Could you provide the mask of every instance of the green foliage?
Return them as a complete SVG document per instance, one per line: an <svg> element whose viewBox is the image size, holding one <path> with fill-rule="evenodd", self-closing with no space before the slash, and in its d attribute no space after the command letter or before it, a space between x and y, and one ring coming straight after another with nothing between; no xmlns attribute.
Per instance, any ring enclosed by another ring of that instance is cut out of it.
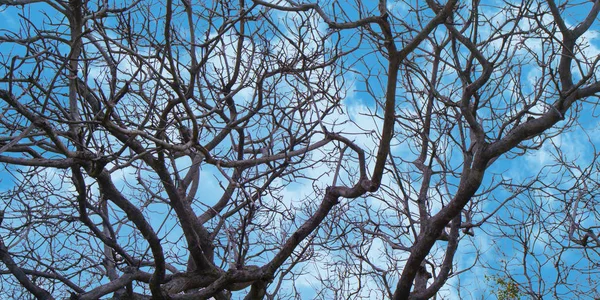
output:
<svg viewBox="0 0 600 300"><path fill-rule="evenodd" d="M502 277L494 275L489 276L485 274L486 281L490 282L491 285L493 285L495 290L493 292L497 297L498 300L506 300L519 299L524 295L519 289L519 285L513 280L507 277Z"/></svg>

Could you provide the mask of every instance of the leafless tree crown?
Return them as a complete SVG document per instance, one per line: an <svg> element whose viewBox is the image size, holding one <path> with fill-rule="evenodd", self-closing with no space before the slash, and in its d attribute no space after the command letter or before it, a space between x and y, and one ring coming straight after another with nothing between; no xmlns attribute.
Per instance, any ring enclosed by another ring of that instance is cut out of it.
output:
<svg viewBox="0 0 600 300"><path fill-rule="evenodd" d="M0 261L0 298L75 299L278 299L282 298L351 299L423 299L457 293L460 298L476 297L463 275L481 269L532 299L593 296L598 286L600 231L596 142L600 52L597 38L600 1L508 1L500 5L493 1L293 1L289 0L171 1L0 0L0 135Z"/></svg>

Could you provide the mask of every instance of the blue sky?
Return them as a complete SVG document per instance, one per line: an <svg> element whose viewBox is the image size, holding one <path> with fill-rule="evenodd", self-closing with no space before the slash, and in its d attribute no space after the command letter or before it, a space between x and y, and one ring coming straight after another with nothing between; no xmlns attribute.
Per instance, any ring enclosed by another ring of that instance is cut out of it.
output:
<svg viewBox="0 0 600 300"><path fill-rule="evenodd" d="M531 193L524 193L506 203L486 224L474 229L475 236L464 235L455 259L456 273L467 267L471 269L450 279L439 295L445 299L486 299L497 287L484 276L512 277L519 282L530 282L533 288L543 290L552 287L540 285L539 280L554 281L557 275L555 263L595 270L593 263L600 261L597 252L576 247L557 253L560 249L549 247L548 242L569 244L564 227L565 215L561 213L572 194L551 189L536 182ZM497 182L501 177L515 184L528 182L541 172L544 182L560 182L558 187L567 188L579 183L556 164L554 153L560 149L567 159L584 169L591 163L596 151L598 127L596 107L593 103L582 104L579 110L578 123L572 130L546 141L538 150L529 150L521 156L510 153L500 158L490 167L481 190ZM343 77L331 81L345 85L341 110L328 116L325 123L344 123L331 128L348 133L357 144L367 149L375 149L382 120L367 115L375 113L382 116L381 107L376 103L385 95L380 83L385 81L385 61L374 45L364 40L357 51L348 57ZM284 186L276 194L265 196L265 201L281 201L281 205L293 209L314 207L324 190L333 180L332 166L324 161L336 161L329 156L336 151L332 145L315 153L314 159L323 161L306 170L306 178L292 178L275 182ZM337 224L352 224L365 219L364 209L391 223L387 232L391 235L398 229L392 227L406 221L396 215L388 199L402 192L395 179L385 178L389 187L370 197L343 201L328 220ZM320 283L318 276L330 277L334 269L328 263L336 262L347 254L343 251L335 252L315 247L318 259L300 265L306 268L306 272L284 286L283 290L291 291L294 285L306 300L316 297L315 290ZM421 173L408 173L415 168L411 164L418 156L418 147L410 137L411 133L408 127L397 123L392 152L401 169L409 174L400 181L404 189L416 193L421 183ZM161 204L154 204L147 207L146 215L161 238L164 237L173 253L182 253L185 246L178 226L172 218L173 214ZM202 169L196 209L200 212L217 201L228 180L216 167L205 165ZM359 248L380 268L392 268L385 259L406 257L406 252L393 250L382 238L365 239ZM500 188L494 192L474 199L479 213L473 217L475 222L496 209L513 191ZM398 112L414 117L425 100L400 87L398 91ZM455 176L433 178L437 183L447 179L448 192L430 191L432 212L437 211L454 191L459 178ZM565 280L581 291L593 288L598 282L598 273L587 274L573 270ZM519 79L525 93L536 93L534 83L545 77L533 63L524 69ZM438 132L433 134L442 149L447 146L444 156L452 167L461 168L462 153L452 149L452 141ZM136 174L131 168L114 175L117 186L135 196ZM406 4L390 2L388 6L391 13L409 24L416 23ZM428 46L425 42L416 55L410 58L424 70L425 76L431 71L431 62L427 56ZM524 48L515 56L515 60L526 59L543 48L535 38L523 42ZM584 38L591 44L584 52L585 56L598 56L598 23ZM31 22L39 24L53 13L46 5L31 5ZM579 22L591 6L584 2L579 6L572 7L565 16L568 23ZM1 28L16 29L19 9L9 8L0 13L6 21ZM356 164L350 159L338 180L350 184L356 177ZM330 46L338 39L349 49L359 43L350 29L337 38L333 37ZM283 37L291 33L284 30L282 34L274 34L271 41L273 48L282 51L295 51L285 47ZM441 82L448 85L439 91L459 91L450 69ZM495 14L501 8L483 4L483 12L493 20L501 21L504 16ZM502 91L487 91L500 101L509 101L514 95L509 88ZM283 24L292 24L295 20L291 13L272 13ZM2 56L18 54L23 50L0 43ZM431 260L442 259L444 245L441 241L432 253ZM328 29L318 18L313 18L315 31L323 35ZM531 222L526 226L504 227L501 232L496 225L502 222L513 224L524 221ZM296 226L289 216L271 220L292 228ZM11 188L9 174L2 176L2 190ZM585 226L598 226L598 217L590 214ZM491 120L485 124L492 134L498 132L495 121ZM365 287L376 287L375 277L366 276ZM122 238L127 238L133 230L126 226L119 231ZM365 298L378 299L380 294L363 291ZM329 229L325 225L316 235L324 238ZM519 211L523 206L540 214L525 214ZM227 70L217 58L213 63L216 69ZM246 101L252 101L252 90L242 94ZM424 83L415 77L415 87L424 89ZM307 217L306 212L297 212L294 218L302 219ZM112 217L117 219L124 214L115 208ZM183 168L190 163L183 159L176 163ZM408 235L401 238L401 242L410 243L412 238ZM370 153L368 168L372 168L374 153ZM318 103L309 109L317 111L324 108ZM267 234L272 239L277 235L276 228ZM436 33L440 38L447 32L441 28ZM509 82L498 73L497 82ZM253 132L258 136L265 134L264 130L258 129ZM567 293L566 286L557 288L559 293ZM269 253L255 261L266 260L273 253ZM540 228L540 221L548 225L547 231ZM222 150L232 146L228 141L223 143ZM346 284L357 285L356 279L350 279ZM136 247L146 247L144 242L132 244ZM263 238L256 234L250 234L251 239ZM63 188L69 192L68 178ZM398 275L391 275L389 280L396 281ZM450 132L457 136L459 131L455 128ZM535 108L541 112L545 109L544 105ZM355 227L348 237L358 233ZM152 176L143 171L141 177ZM422 3L413 0L412 6ZM523 251L525 243L530 251ZM366 92L369 84L372 93ZM253 62L248 68L257 67ZM437 109L444 109L439 102ZM558 295L568 298L571 294Z"/></svg>

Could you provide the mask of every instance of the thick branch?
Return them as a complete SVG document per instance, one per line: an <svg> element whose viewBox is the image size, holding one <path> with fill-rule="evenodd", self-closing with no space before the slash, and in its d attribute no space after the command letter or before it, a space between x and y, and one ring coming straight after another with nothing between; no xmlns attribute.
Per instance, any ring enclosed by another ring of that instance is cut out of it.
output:
<svg viewBox="0 0 600 300"><path fill-rule="evenodd" d="M0 238L0 259L6 266L13 275L21 284L25 288L37 298L45 300L54 299L49 292L41 288L36 285L27 277L25 273L15 262L12 258L7 248L4 243L4 239Z"/></svg>

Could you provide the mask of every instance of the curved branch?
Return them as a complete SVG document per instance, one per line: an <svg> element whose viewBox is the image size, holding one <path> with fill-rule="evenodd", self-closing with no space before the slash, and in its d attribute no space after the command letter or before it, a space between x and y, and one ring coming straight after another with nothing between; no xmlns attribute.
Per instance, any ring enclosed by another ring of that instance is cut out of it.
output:
<svg viewBox="0 0 600 300"><path fill-rule="evenodd" d="M7 248L4 243L4 241L0 236L0 259L6 266L16 279L20 282L22 286L35 296L38 299L43 300L47 300L54 299L49 292L34 284L27 276L23 269L18 266L12 258Z"/></svg>

